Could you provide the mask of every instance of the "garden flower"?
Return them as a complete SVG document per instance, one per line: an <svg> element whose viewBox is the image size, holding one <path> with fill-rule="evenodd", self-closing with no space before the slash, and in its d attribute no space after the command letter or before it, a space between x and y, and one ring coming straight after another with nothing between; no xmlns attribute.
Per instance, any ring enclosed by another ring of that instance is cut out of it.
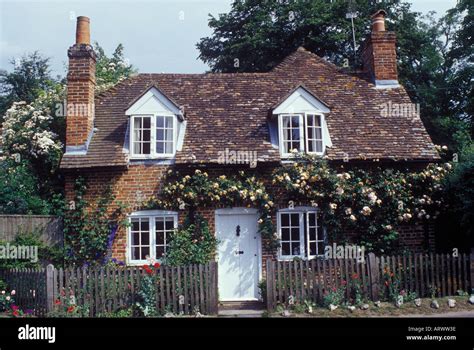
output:
<svg viewBox="0 0 474 350"><path fill-rule="evenodd" d="M60 299L56 299L58 300L55 300L54 304L55 302L55 305L60 305L61 303Z"/></svg>
<svg viewBox="0 0 474 350"><path fill-rule="evenodd" d="M16 291L14 290L12 290L10 294L12 295L12 296L16 294Z"/></svg>
<svg viewBox="0 0 474 350"><path fill-rule="evenodd" d="M72 305L73 306L69 306L67 309L67 312L70 313L72 313L74 311L75 307Z"/></svg>
<svg viewBox="0 0 474 350"><path fill-rule="evenodd" d="M154 265L155 268L159 268L161 266L159 262L156 262Z"/></svg>
<svg viewBox="0 0 474 350"><path fill-rule="evenodd" d="M367 206L364 206L361 211L361 213L365 216L366 216L370 215L372 210Z"/></svg>
<svg viewBox="0 0 474 350"><path fill-rule="evenodd" d="M337 204L335 203L330 203L329 205L332 210L338 209L337 208Z"/></svg>
<svg viewBox="0 0 474 350"><path fill-rule="evenodd" d="M7 296L6 299L8 301L12 298L9 296Z"/></svg>
<svg viewBox="0 0 474 350"><path fill-rule="evenodd" d="M350 208L346 208L345 211L346 215L348 215L352 214L352 209Z"/></svg>
<svg viewBox="0 0 474 350"><path fill-rule="evenodd" d="M371 204L377 203L376 202L378 198L375 193L376 192L370 192L368 195L368 197L370 201Z"/></svg>
<svg viewBox="0 0 474 350"><path fill-rule="evenodd" d="M3 289L1 293L3 296L5 293L5 291Z"/></svg>
<svg viewBox="0 0 474 350"><path fill-rule="evenodd" d="M353 215L352 215L349 217L351 221L356 221L357 220L355 216Z"/></svg>

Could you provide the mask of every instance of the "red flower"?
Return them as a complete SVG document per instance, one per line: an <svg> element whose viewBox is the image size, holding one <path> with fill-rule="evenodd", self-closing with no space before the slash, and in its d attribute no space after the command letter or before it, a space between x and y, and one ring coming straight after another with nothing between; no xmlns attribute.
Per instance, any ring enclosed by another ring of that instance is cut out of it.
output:
<svg viewBox="0 0 474 350"><path fill-rule="evenodd" d="M342 280L342 283L341 283L344 287L347 283L347 281L346 280Z"/></svg>
<svg viewBox="0 0 474 350"><path fill-rule="evenodd" d="M60 299L56 299L58 300L55 300L55 305L60 305L61 303Z"/></svg>
<svg viewBox="0 0 474 350"><path fill-rule="evenodd" d="M149 275L152 275L153 273L153 271L149 268L145 268L145 272Z"/></svg>
<svg viewBox="0 0 474 350"><path fill-rule="evenodd" d="M15 305L11 305L11 309L14 311L20 310L19 309L19 307Z"/></svg>
<svg viewBox="0 0 474 350"><path fill-rule="evenodd" d="M19 312L20 311L17 310L13 311L12 315L13 313L13 316L18 317L19 316Z"/></svg>
<svg viewBox="0 0 474 350"><path fill-rule="evenodd" d="M155 268L159 268L161 266L159 262L156 262L154 265Z"/></svg>
<svg viewBox="0 0 474 350"><path fill-rule="evenodd" d="M355 272L352 276L353 279L358 279L359 277L360 276L356 273Z"/></svg>
<svg viewBox="0 0 474 350"><path fill-rule="evenodd" d="M144 264L146 265L143 265L143 267L145 270L150 268L148 264Z"/></svg>
<svg viewBox="0 0 474 350"><path fill-rule="evenodd" d="M74 311L75 307L74 306L70 306L67 308L67 312L70 313L72 313Z"/></svg>

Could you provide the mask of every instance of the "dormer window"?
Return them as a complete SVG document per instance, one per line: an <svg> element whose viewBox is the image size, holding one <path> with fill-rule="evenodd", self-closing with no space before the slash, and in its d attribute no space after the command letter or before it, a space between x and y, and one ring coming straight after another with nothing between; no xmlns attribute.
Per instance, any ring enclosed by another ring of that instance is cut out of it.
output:
<svg viewBox="0 0 474 350"><path fill-rule="evenodd" d="M173 158L179 148L179 140L184 134L185 123L182 117L180 109L160 91L156 88L152 87L127 109L126 114L130 116L130 148L129 150L131 159L146 159Z"/></svg>
<svg viewBox="0 0 474 350"><path fill-rule="evenodd" d="M331 147L331 142L327 128L325 117L330 111L328 107L303 87L299 87L290 94L285 100L278 104L273 113L278 119L278 134L280 154L282 158L287 158L291 156L294 151L299 153L303 152L309 154L324 155L326 147Z"/></svg>
<svg viewBox="0 0 474 350"><path fill-rule="evenodd" d="M176 116L170 115L149 115L151 116L132 115L131 145L132 143L131 151L132 157L142 156L159 157L174 157L176 146Z"/></svg>

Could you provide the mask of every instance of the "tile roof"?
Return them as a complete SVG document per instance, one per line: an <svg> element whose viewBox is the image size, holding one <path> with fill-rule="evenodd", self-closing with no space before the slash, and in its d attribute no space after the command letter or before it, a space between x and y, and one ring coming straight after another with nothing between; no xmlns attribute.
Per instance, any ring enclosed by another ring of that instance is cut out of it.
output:
<svg viewBox="0 0 474 350"><path fill-rule="evenodd" d="M386 159L434 161L439 159L437 152L419 117L381 116L381 106L386 103L399 104L412 103L403 87L392 89L378 89L362 75L350 74L303 48L299 48L268 73L151 74L140 74L122 82L96 99L95 127L99 130L93 136L86 155L64 155L61 164L62 169L127 165L127 156L123 150L128 120L124 110L153 84L185 111L185 117L188 123L182 150L177 152L176 163L217 163L219 152L226 148L230 150L257 151L259 162L280 162L279 151L271 145L267 121L273 107L298 86L304 86L328 105L332 111L326 119L333 146L327 149L328 159Z"/></svg>

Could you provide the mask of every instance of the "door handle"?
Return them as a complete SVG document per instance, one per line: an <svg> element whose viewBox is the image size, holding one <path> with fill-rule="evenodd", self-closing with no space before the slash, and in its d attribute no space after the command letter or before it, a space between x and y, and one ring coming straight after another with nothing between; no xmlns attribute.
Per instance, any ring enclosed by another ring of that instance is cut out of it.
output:
<svg viewBox="0 0 474 350"><path fill-rule="evenodd" d="M236 236L239 237L240 237L240 225L237 225L236 230Z"/></svg>
<svg viewBox="0 0 474 350"><path fill-rule="evenodd" d="M236 254L240 255L245 253L243 252L245 251L236 251Z"/></svg>

